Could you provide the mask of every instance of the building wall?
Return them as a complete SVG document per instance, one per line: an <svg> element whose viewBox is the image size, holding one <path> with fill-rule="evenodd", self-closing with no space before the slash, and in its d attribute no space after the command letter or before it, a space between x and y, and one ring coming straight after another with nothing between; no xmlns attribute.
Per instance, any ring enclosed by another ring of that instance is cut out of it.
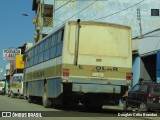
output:
<svg viewBox="0 0 160 120"><path fill-rule="evenodd" d="M133 86L139 82L140 74L140 62L141 60L139 56L137 55L133 57L133 66L132 70L133 74L133 79L132 86Z"/></svg>
<svg viewBox="0 0 160 120"><path fill-rule="evenodd" d="M120 24L125 25L132 27L133 31L133 37L140 35L139 25L137 19L137 8L141 7L140 8L141 10L141 14L142 32L143 34L158 28L160 28L160 21L159 23L160 17L158 16L151 16L151 9L159 9L160 0L146 0L142 2L141 1L143 0L135 0L131 2L129 1L131 0L105 0L107 1L100 0L94 1L96 0L84 0L86 1L80 0L70 0L72 1L66 0L40 0L41 4L49 4L54 6L53 9L53 27L45 27L42 29L42 33L47 34L48 34L58 27L65 23L66 21L73 20L82 19L80 20L86 21L90 20L95 21L108 22Z"/></svg>
<svg viewBox="0 0 160 120"><path fill-rule="evenodd" d="M145 35L143 39L139 40L138 47L139 54L142 56L152 54L156 52L156 51L160 49L160 36L159 38L160 32L160 28L159 30L150 34L146 35Z"/></svg>
<svg viewBox="0 0 160 120"><path fill-rule="evenodd" d="M142 0L135 0L131 2L129 1L131 0L112 0L100 1L90 0L83 2L85 1L75 0L71 0L74 2L70 2L62 0L55 0L55 5L54 3L55 8L54 19L54 27L57 27L69 20L75 20L79 19L84 20L92 20L105 22L109 22L121 24L131 26L133 30L133 36L136 36L140 34L139 30L139 26L137 20L137 8L140 7L141 9L142 30L143 33L146 33L150 31L155 29L160 28L160 17L151 17L151 9L159 9L160 0L146 0L138 5L134 5ZM133 6L135 7L130 7ZM125 9L128 8L130 9ZM118 12L121 11L123 12ZM100 18L102 19L97 19Z"/></svg>

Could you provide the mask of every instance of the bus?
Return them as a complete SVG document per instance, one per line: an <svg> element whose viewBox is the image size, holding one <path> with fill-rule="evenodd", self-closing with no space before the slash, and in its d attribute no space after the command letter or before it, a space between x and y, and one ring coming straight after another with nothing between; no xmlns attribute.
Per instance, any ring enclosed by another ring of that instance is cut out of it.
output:
<svg viewBox="0 0 160 120"><path fill-rule="evenodd" d="M37 43L31 48L26 52L25 60L26 60L25 68L24 73L24 96L28 98L28 102L32 102L36 99L42 100L43 106L46 107L50 107L53 105L59 104L66 105L70 103L79 104L86 106L88 108L102 108L106 104L111 104L118 105L120 100L126 93L131 83L132 75L132 60L131 37L131 28L127 26L118 25L116 24L99 22L87 21L82 21L78 20L76 21L68 21L62 26L56 29L50 34Z"/></svg>
<svg viewBox="0 0 160 120"><path fill-rule="evenodd" d="M15 73L12 78L10 84L10 86L8 96L9 97L13 98L17 96L20 100L21 99L23 95L23 82L22 81L23 77L23 73Z"/></svg>

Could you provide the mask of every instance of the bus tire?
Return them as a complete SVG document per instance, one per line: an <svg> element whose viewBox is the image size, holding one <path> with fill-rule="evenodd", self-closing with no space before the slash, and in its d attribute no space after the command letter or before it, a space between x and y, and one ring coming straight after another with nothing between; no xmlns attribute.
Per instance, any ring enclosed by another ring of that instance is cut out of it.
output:
<svg viewBox="0 0 160 120"><path fill-rule="evenodd" d="M51 107L51 102L48 97L47 94L46 84L45 83L43 90L43 96L42 101L44 108L48 108Z"/></svg>
<svg viewBox="0 0 160 120"><path fill-rule="evenodd" d="M27 100L27 96L22 97L25 99L23 100Z"/></svg>
<svg viewBox="0 0 160 120"><path fill-rule="evenodd" d="M27 99L28 103L32 103L33 101L32 97L30 96L28 96L28 101Z"/></svg>
<svg viewBox="0 0 160 120"><path fill-rule="evenodd" d="M10 97L12 98L16 97L15 96L13 92L11 90Z"/></svg>

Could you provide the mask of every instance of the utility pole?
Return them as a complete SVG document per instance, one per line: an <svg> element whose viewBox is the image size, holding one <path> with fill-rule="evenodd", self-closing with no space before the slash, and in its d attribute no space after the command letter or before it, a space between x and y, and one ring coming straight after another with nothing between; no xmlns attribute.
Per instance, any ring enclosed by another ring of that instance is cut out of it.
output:
<svg viewBox="0 0 160 120"><path fill-rule="evenodd" d="M140 34L139 38L143 38L142 31L141 18L140 6L137 10L137 19L139 24L140 30Z"/></svg>

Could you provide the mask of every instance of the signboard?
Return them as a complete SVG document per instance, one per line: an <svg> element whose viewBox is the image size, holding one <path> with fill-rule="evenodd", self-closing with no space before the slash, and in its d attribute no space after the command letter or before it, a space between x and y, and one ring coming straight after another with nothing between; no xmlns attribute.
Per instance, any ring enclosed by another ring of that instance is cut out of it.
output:
<svg viewBox="0 0 160 120"><path fill-rule="evenodd" d="M24 69L24 66L23 55L16 55L16 69Z"/></svg>
<svg viewBox="0 0 160 120"><path fill-rule="evenodd" d="M21 49L3 49L3 59L6 60L14 60L16 56L16 55L20 55L21 53Z"/></svg>

